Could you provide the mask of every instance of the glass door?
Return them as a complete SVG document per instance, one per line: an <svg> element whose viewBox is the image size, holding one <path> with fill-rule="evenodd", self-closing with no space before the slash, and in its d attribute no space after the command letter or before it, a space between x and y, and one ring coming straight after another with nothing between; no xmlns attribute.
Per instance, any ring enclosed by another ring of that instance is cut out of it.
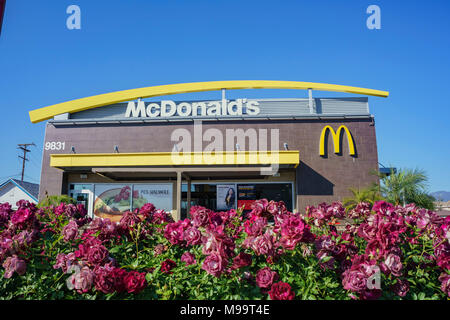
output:
<svg viewBox="0 0 450 320"><path fill-rule="evenodd" d="M74 185L70 185L70 189L69 196L75 200L77 205L78 204L83 204L86 209L88 213L88 216L93 217L93 212L92 208L93 202L93 195L92 186L90 185L84 185L72 184Z"/></svg>

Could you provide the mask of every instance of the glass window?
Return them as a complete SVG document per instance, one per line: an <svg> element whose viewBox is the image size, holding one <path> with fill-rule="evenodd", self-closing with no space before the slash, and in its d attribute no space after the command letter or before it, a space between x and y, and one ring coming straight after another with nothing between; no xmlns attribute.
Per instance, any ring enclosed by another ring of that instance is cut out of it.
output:
<svg viewBox="0 0 450 320"><path fill-rule="evenodd" d="M284 201L288 210L293 211L293 206L292 195L293 197L292 183L246 183L241 184L191 184L191 206L198 205L217 211L224 211L230 209L244 206L244 212L251 211L251 206L255 200L265 198L269 200L280 201ZM187 184L182 184L182 206L181 215L182 219L187 218Z"/></svg>
<svg viewBox="0 0 450 320"><path fill-rule="evenodd" d="M87 190L91 190L91 192L93 188L92 184L70 184L70 188L69 186L70 191L76 191Z"/></svg>
<svg viewBox="0 0 450 320"><path fill-rule="evenodd" d="M213 210L217 210L217 205L216 184L191 184L191 206L195 206L197 205L206 207ZM181 215L182 219L187 218L187 184L183 184L182 189L182 202Z"/></svg>
<svg viewBox="0 0 450 320"><path fill-rule="evenodd" d="M256 200L265 198L265 199L277 201L283 201L289 211L293 211L292 194L292 183L262 183L260 184L238 184L237 187L238 198L237 202L237 206L240 207L244 206L244 211L250 211L252 203Z"/></svg>

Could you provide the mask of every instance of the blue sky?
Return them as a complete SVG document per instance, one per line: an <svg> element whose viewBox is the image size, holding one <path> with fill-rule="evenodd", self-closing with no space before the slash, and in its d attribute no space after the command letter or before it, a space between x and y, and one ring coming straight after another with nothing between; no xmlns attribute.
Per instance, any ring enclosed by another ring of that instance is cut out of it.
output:
<svg viewBox="0 0 450 320"><path fill-rule="evenodd" d="M68 100L119 90L181 82L223 80L291 80L329 83L364 87L390 91L389 99L369 97L371 112L375 115L379 161L386 166L424 169L429 174L429 191L450 190L450 138L449 131L450 109L448 94L450 86L449 1L311 1L254 1L240 0L216 1L86 0L56 1L8 0L0 43L0 145L0 182L10 176L20 177L21 165L16 144L34 142L26 170L26 181L39 182L45 124L31 124L28 114L30 110ZM230 91L227 97L306 97L306 91L272 90ZM82 16L82 30L67 30L66 25L66 8L72 4L80 5ZM366 26L366 7L376 3L381 9L381 30L369 30ZM176 98L220 97L219 92L183 95ZM342 96L336 93L319 93L315 96Z"/></svg>

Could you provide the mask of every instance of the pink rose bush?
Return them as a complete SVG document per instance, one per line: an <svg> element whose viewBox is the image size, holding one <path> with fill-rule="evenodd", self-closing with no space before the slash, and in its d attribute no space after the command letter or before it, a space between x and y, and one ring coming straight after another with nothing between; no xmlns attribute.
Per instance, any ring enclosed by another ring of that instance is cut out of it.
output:
<svg viewBox="0 0 450 320"><path fill-rule="evenodd" d="M380 200L371 205L363 202L347 212L339 202L306 207L305 214L290 212L282 201L261 200L255 201L248 213L241 209L218 212L199 206L193 206L185 219L175 222L170 214L149 203L138 209L124 213L117 224L108 219L88 218L84 206L68 204L40 208L25 201L17 202L18 209L13 211L9 204L0 204L0 261L3 268L0 294L5 298L60 299L261 299L281 300L304 299L445 299L450 297L450 217L442 218L431 211L419 208L412 204L398 207ZM129 189L124 188L119 196L124 199L134 196Z"/></svg>

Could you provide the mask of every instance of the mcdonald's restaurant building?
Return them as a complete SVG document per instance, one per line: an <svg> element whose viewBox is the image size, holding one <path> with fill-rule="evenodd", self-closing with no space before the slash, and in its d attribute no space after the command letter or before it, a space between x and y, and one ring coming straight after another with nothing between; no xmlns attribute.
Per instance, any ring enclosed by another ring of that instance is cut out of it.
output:
<svg viewBox="0 0 450 320"><path fill-rule="evenodd" d="M288 81L255 81L224 81L175 84L120 91L66 102L30 111L31 122L47 121L45 135L39 199L49 195L67 194L87 206L90 215L119 220L123 212L137 208L148 202L153 203L157 208L169 210L176 219L185 218L191 206L199 204L218 211L241 207L248 211L253 201L262 198L285 202L289 210L302 212L309 205L340 200L351 195L349 188L363 188L378 180L370 171L378 170L377 147L374 118L369 109L368 96L388 97L388 93L384 91L336 85ZM309 98L246 99L227 99L226 94L233 89L253 89L308 89ZM218 100L179 101L170 99L174 94L218 90ZM355 94L344 98L312 98L313 90L343 92Z"/></svg>

